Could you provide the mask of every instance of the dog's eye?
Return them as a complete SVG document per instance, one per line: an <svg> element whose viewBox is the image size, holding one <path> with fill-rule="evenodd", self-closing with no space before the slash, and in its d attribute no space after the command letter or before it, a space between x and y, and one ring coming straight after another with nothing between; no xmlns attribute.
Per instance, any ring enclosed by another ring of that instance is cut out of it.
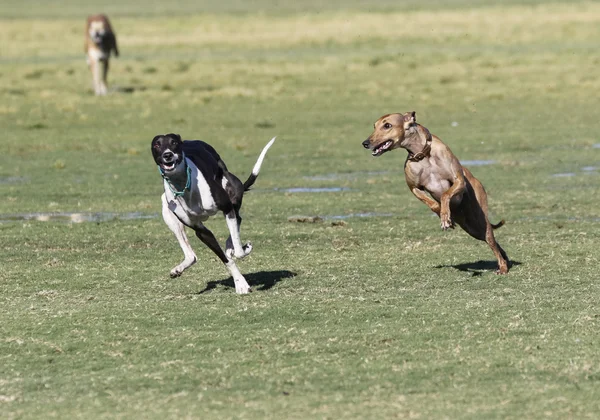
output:
<svg viewBox="0 0 600 420"><path fill-rule="evenodd" d="M389 129L393 126L389 123L385 123L383 126L384 129Z"/></svg>

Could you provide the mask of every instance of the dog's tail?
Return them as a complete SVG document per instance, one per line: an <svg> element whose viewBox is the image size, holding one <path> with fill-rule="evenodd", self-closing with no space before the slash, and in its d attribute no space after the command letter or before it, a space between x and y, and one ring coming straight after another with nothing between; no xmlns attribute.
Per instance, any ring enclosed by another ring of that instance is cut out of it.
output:
<svg viewBox="0 0 600 420"><path fill-rule="evenodd" d="M505 220L503 218L499 223L495 224L493 224L491 225L493 229L497 229L501 227L505 224Z"/></svg>
<svg viewBox="0 0 600 420"><path fill-rule="evenodd" d="M257 160L248 179L244 182L243 187L244 185L244 191L248 191L255 182L257 178L262 164L268 150L272 145L277 137L273 137L265 147L264 147Z"/></svg>

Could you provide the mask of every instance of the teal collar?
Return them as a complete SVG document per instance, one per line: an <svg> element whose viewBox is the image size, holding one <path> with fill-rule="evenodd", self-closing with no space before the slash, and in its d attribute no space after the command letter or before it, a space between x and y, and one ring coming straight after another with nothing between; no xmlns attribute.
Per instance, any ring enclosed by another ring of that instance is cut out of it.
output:
<svg viewBox="0 0 600 420"><path fill-rule="evenodd" d="M165 175L163 170L162 170L159 165L158 167L159 172L163 178L166 182L169 188L175 197L179 197L183 196L186 190L190 191L191 183L191 168L188 164L187 167L186 171L187 175L187 179L186 184L183 190L179 191L175 190L169 180Z"/></svg>

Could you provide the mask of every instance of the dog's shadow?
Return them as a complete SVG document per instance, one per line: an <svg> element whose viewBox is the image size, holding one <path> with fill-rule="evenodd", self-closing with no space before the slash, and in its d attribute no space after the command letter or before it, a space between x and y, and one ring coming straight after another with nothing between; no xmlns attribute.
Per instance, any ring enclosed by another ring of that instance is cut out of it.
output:
<svg viewBox="0 0 600 420"><path fill-rule="evenodd" d="M142 92L147 90L147 87L143 86L136 86L130 85L132 86L115 86L111 87L110 92L111 93L119 93L132 94L138 91Z"/></svg>
<svg viewBox="0 0 600 420"><path fill-rule="evenodd" d="M457 269L457 270L470 273L474 277L480 276L486 272L494 271L497 269L498 265L496 260L487 261L479 260L479 261L470 263L466 263L453 265L438 265L433 268L444 268L450 268L449 267ZM508 265L509 269L515 266L521 265L523 263L516 261L509 261Z"/></svg>
<svg viewBox="0 0 600 420"><path fill-rule="evenodd" d="M276 284L281 281L295 277L297 273L292 272L285 270L280 270L276 271L264 271L253 273L243 275L253 290L265 291L271 288ZM202 294L206 293L220 285L232 288L236 288L232 277L221 280L208 282L204 289L195 294Z"/></svg>

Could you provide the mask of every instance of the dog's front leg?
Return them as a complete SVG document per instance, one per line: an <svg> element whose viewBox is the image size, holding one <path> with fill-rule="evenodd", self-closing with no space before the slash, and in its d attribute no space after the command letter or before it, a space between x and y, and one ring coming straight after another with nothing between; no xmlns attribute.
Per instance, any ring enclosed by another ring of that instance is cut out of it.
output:
<svg viewBox="0 0 600 420"><path fill-rule="evenodd" d="M101 65L100 60L96 57L92 56L90 62L90 66L92 73L94 91L96 95L102 95L101 90Z"/></svg>
<svg viewBox="0 0 600 420"><path fill-rule="evenodd" d="M424 203L435 213L439 216L440 214L440 204L436 201L430 197L422 190L418 188L415 187L411 189L411 191L418 199Z"/></svg>
<svg viewBox="0 0 600 420"><path fill-rule="evenodd" d="M454 223L451 218L450 205L452 199L456 197L460 200L466 189L466 183L462 169L459 162L453 163L451 168L455 178L452 180L452 184L450 188L442 194L440 201L440 211L441 227L444 231L450 228L454 228Z"/></svg>
<svg viewBox="0 0 600 420"><path fill-rule="evenodd" d="M184 254L184 260L170 271L170 276L173 278L180 276L184 270L188 268L195 263L197 260L196 256L188 241L188 239L184 229L184 226L169 208L165 195L163 194L161 198L162 202L162 215L165 222L169 228L175 235Z"/></svg>
<svg viewBox="0 0 600 420"><path fill-rule="evenodd" d="M462 188L458 183L456 183L442 195L441 200L439 217L440 215L441 226L442 230L453 229L455 226L454 222L451 217L450 204L452 198L458 195L462 195L465 189L463 184Z"/></svg>
<svg viewBox="0 0 600 420"><path fill-rule="evenodd" d="M240 224L236 213L233 209L225 215L226 221L230 234L230 236L227 241L227 246L226 253L229 258L233 258L234 257L240 259L249 255L252 250L252 245L249 241L243 246L241 242L240 231Z"/></svg>
<svg viewBox="0 0 600 420"><path fill-rule="evenodd" d="M101 77L99 91L100 89L100 95L106 95L108 90L107 83L107 77L109 66L109 59L107 56L106 58L101 60L100 63L102 72Z"/></svg>
<svg viewBox="0 0 600 420"><path fill-rule="evenodd" d="M241 294L246 294L250 292L250 287L238 268L234 261L225 254L211 231L203 225L199 225L195 230L197 237L217 255L227 267L234 281L236 293Z"/></svg>

